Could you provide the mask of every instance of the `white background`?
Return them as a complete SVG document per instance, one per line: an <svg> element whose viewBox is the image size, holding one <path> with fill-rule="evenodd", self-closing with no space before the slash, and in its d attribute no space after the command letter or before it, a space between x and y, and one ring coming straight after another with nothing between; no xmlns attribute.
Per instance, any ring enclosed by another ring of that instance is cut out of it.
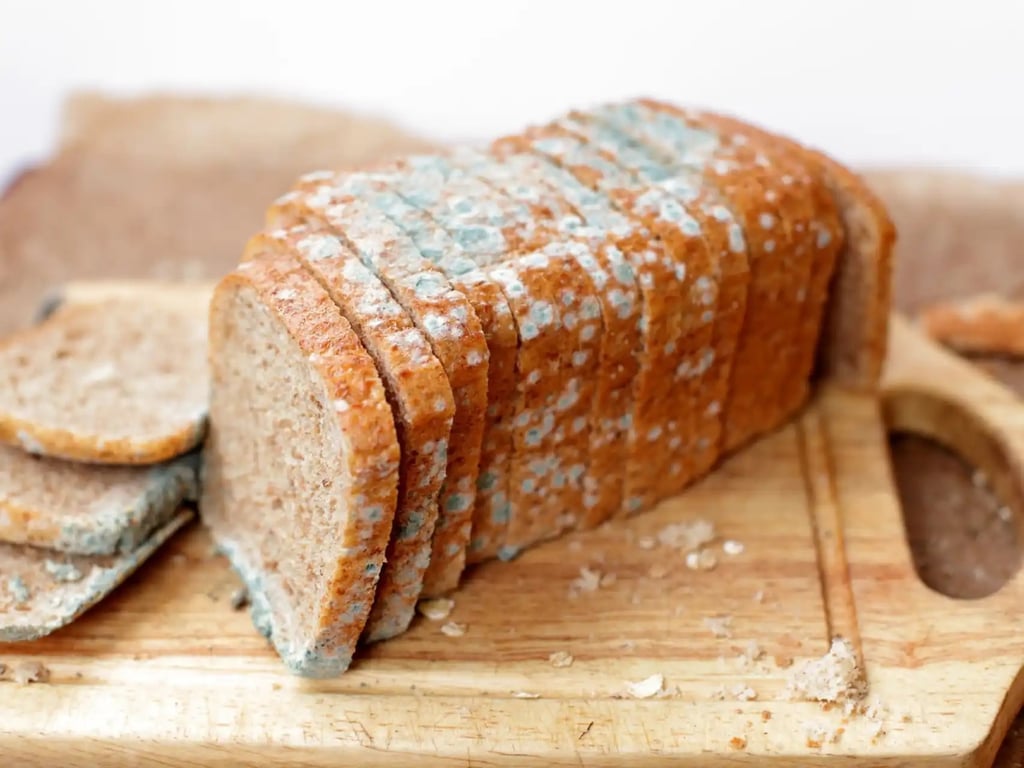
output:
<svg viewBox="0 0 1024 768"><path fill-rule="evenodd" d="M609 2L336 2L179 0L175 2L0 0L0 180L23 161L43 156L52 144L60 102L70 88L83 87L126 93L178 89L206 93L241 92L280 95L389 115L410 127L438 138L487 137L599 100L642 94L731 111L815 144L852 163L931 163L1005 174L1024 174L1024 3L1017 0L923 0L799 1Z"/></svg>

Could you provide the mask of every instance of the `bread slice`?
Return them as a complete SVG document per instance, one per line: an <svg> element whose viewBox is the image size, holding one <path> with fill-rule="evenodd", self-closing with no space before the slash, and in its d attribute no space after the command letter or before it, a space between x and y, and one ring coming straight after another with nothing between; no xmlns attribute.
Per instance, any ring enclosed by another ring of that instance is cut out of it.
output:
<svg viewBox="0 0 1024 768"><path fill-rule="evenodd" d="M440 511L434 533L430 564L424 577L424 594L437 596L455 587L464 566L472 513L475 504L487 402L489 359L488 341L477 310L489 319L503 307L487 289L485 280L454 242L441 242L440 236L448 237L435 222L395 193L400 174L340 174L316 173L307 175L268 211L268 225L272 227L295 223L328 221L345 231L367 265L379 276L428 341L446 373L455 401L444 484L440 496ZM506 318L505 355L514 361L515 334L510 315ZM491 324L488 329L492 345L503 336ZM504 350L494 347L499 365ZM385 239L387 248L374 241Z"/></svg>
<svg viewBox="0 0 1024 768"><path fill-rule="evenodd" d="M150 467L120 467L94 466L33 456L15 448L1 446L0 451L0 542L24 544L80 555L110 555L134 551L155 528L167 522L185 500L196 500L198 491L197 474L199 455L195 452L161 465Z"/></svg>
<svg viewBox="0 0 1024 768"><path fill-rule="evenodd" d="M360 224L355 220L347 233L343 233L345 221L340 215L331 217L336 227L318 233L304 226L254 238L246 249L249 256L272 253L284 256L297 253L305 266L328 292L375 362L393 413L401 457L396 508L389 545L363 639L371 643L403 633L413 618L431 555L431 541L438 515L438 496L444 477L454 404L446 374L421 333L373 272L351 251L343 237L361 249L386 250L389 244L378 236L371 241L354 232ZM367 225L376 219L368 210L359 212Z"/></svg>
<svg viewBox="0 0 1024 768"><path fill-rule="evenodd" d="M672 107L659 108L643 101L605 109L618 125L659 151L678 166L703 175L707 183L719 189L726 209L743 227L749 255L750 286L723 415L721 451L734 449L755 435L778 425L782 419L782 389L806 393L806 388L792 382L793 361L798 354L801 298L807 291L811 269L811 226L815 189L804 169L778 151L777 147L734 142L720 135L715 127L684 117Z"/></svg>
<svg viewBox="0 0 1024 768"><path fill-rule="evenodd" d="M68 305L100 304L113 300L131 301L148 304L154 303L193 312L202 318L207 315L214 285L213 281L200 281L138 280L123 279L119 280L84 280L67 282L52 290L40 303L35 314L36 323L44 321L58 309Z"/></svg>
<svg viewBox="0 0 1024 768"><path fill-rule="evenodd" d="M594 188L604 190L620 208L654 234L652 241L664 242L664 254L637 259L640 287L646 287L643 358L634 392L634 422L630 432L624 509L631 512L647 508L663 495L658 487L666 483L677 489L689 481L692 470L683 460L692 454L693 434L689 400L684 395L682 408L675 403L674 386L688 391L687 378L706 374L714 358L710 347L713 307L717 299L716 261L709 252L701 230L719 224L683 195L644 182L615 163L616 147L597 146L597 138L587 126L563 123L534 131L530 146L560 163ZM679 451L686 444L690 451Z"/></svg>
<svg viewBox="0 0 1024 768"><path fill-rule="evenodd" d="M0 440L36 454L94 463L153 464L184 454L199 444L205 434L209 383L206 360L206 315L196 303L151 302L138 297L67 306L57 311L41 324L13 335L0 345Z"/></svg>
<svg viewBox="0 0 1024 768"><path fill-rule="evenodd" d="M524 547L574 526L582 505L587 441L585 429L572 433L572 422L579 417L586 428L588 404L580 397L584 388L572 367L572 357L580 350L580 333L600 338L600 309L587 278L573 256L566 252L556 227L537 219L535 210L481 182L475 175L475 165L494 162L464 153L460 157L424 159L413 168L416 175L410 185L419 191L414 201L441 224L475 262L489 268L489 274L501 284L519 330L519 348L516 363L516 406L509 479L510 522L503 556L512 556Z"/></svg>
<svg viewBox="0 0 1024 768"><path fill-rule="evenodd" d="M633 386L639 367L641 348L640 324L642 301L633 262L647 250L647 240L636 224L616 209L607 196L586 186L552 160L542 155L523 152L519 142L506 142L493 147L504 163L515 169L524 183L520 195L535 203L542 198L537 189L548 189L562 196L578 219L578 224L568 217L559 226L573 238L590 246L590 257L580 260L598 291L604 332L601 338L596 387L590 413L590 435L589 464L584 483L584 509L578 524L585 528L599 524L621 509L625 473L627 436L633 416Z"/></svg>
<svg viewBox="0 0 1024 768"><path fill-rule="evenodd" d="M742 242L737 225L722 207L719 192L695 173L683 173L654 156L644 145L592 115L574 113L556 123L576 137L599 149L603 157L627 173L633 184L647 190L640 194L619 189L616 194L625 209L640 213L645 224L674 250L684 269L681 339L670 343L669 364L674 353L681 359L682 370L675 368L672 402L658 402L665 419L668 450L663 452L666 463L656 467L648 498L659 499L676 493L706 471L718 457L717 440L720 430L720 415L727 397L727 386L722 386L721 368L730 368L734 350L734 336L715 335L719 324L718 309L732 310L728 303L719 301L723 278L737 272L741 280L745 277ZM685 224L700 233L700 241L695 243L678 224ZM745 295L741 293L738 300L745 302Z"/></svg>
<svg viewBox="0 0 1024 768"><path fill-rule="evenodd" d="M69 624L109 594L146 561L160 546L193 517L193 511L182 510L156 530L136 548L128 552L99 556L69 555L27 546L0 543L0 642L21 642L41 638Z"/></svg>
<svg viewBox="0 0 1024 768"><path fill-rule="evenodd" d="M254 625L269 638L291 672L318 677L337 675L346 669L369 615L396 508L400 456L392 412L373 361L329 295L295 258L259 258L242 264L218 284L210 306L211 430L205 447L200 511L214 538L248 586Z"/></svg>
<svg viewBox="0 0 1024 768"><path fill-rule="evenodd" d="M577 400L558 416L571 433L585 439L582 507L576 515L576 527L590 528L608 518L621 504L623 454L617 432L622 407L628 407L629 399L616 383L624 366L631 366L638 337L635 326L639 311L635 275L615 243L631 229L626 222L613 220L610 203L584 188L568 173L532 154L499 155L498 162L481 161L474 170L485 183L534 210L537 224L555 229L564 241L564 252L575 260L588 282L586 292L595 298L602 330L600 334L581 326L575 338L576 346L570 362L578 383Z"/></svg>
<svg viewBox="0 0 1024 768"><path fill-rule="evenodd" d="M764 132L748 132L739 124L712 114L686 111L685 125L715 132L740 163L747 162L764 169L761 185L766 204L777 200L777 211L767 211L774 221L773 227L760 227L776 241L777 252L788 245L787 258L776 259L781 265L779 287L770 287L768 310L778 321L775 339L765 339L759 332L748 346L757 349L764 361L757 389L745 387L750 428L755 435L773 429L794 413L806 400L829 283L843 238L843 233L832 196L822 181L795 146ZM769 395L770 408L759 407L762 387ZM744 438L738 433L735 445L743 444Z"/></svg>
<svg viewBox="0 0 1024 768"><path fill-rule="evenodd" d="M876 388L885 359L892 288L893 254L897 235L895 227L884 205L859 175L824 154L740 121L720 115L713 115L721 124L750 135L768 136L785 145L800 156L832 196L844 231L842 240L834 239L830 244L839 251L834 257L834 269L829 276L823 326L816 352L821 373L848 387L870 391ZM830 263L828 251L821 253L823 269Z"/></svg>

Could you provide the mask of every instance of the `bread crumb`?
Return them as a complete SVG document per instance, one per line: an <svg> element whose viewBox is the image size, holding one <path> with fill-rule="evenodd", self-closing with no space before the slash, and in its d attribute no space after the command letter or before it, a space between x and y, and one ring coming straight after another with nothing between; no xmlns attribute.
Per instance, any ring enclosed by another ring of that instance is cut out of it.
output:
<svg viewBox="0 0 1024 768"><path fill-rule="evenodd" d="M653 579L662 579L668 574L669 570L668 566L662 562L653 563L648 570L648 576Z"/></svg>
<svg viewBox="0 0 1024 768"><path fill-rule="evenodd" d="M548 660L551 665L556 668L565 668L571 666L574 661L574 657L566 651L558 651L549 655Z"/></svg>
<svg viewBox="0 0 1024 768"><path fill-rule="evenodd" d="M420 600L417 604L417 611L423 616L429 620L434 621L441 621L447 618L451 613L454 607L454 600L450 598L437 598L433 599L426 599Z"/></svg>
<svg viewBox="0 0 1024 768"><path fill-rule="evenodd" d="M466 634L467 629L467 625L454 622L448 622L444 624L440 628L441 633L449 637L460 637Z"/></svg>
<svg viewBox="0 0 1024 768"><path fill-rule="evenodd" d="M727 690L724 685L720 685L711 691L709 698L715 701L724 701L728 696Z"/></svg>
<svg viewBox="0 0 1024 768"><path fill-rule="evenodd" d="M670 524L661 529L656 536L658 542L664 546L689 552L695 551L714 541L716 537L716 532L712 523L702 519L693 521Z"/></svg>
<svg viewBox="0 0 1024 768"><path fill-rule="evenodd" d="M749 640L742 653L739 655L738 660L741 667L748 668L765 657L765 652L755 640Z"/></svg>
<svg viewBox="0 0 1024 768"><path fill-rule="evenodd" d="M743 553L746 547L741 542L732 539L728 539L723 543L722 548L724 553L729 556L737 556Z"/></svg>
<svg viewBox="0 0 1024 768"><path fill-rule="evenodd" d="M971 481L975 487L980 489L987 488L988 484L988 480L986 474L980 469L976 469L972 472Z"/></svg>
<svg viewBox="0 0 1024 768"><path fill-rule="evenodd" d="M570 540L567 545L569 550L573 552L579 552L582 548L582 543L579 539L575 539Z"/></svg>
<svg viewBox="0 0 1024 768"><path fill-rule="evenodd" d="M717 559L713 552L709 549L703 549L687 553L685 562L688 568L692 570L713 570L717 565Z"/></svg>
<svg viewBox="0 0 1024 768"><path fill-rule="evenodd" d="M772 712L766 709L761 711L761 718L762 722L768 722L772 717Z"/></svg>
<svg viewBox="0 0 1024 768"><path fill-rule="evenodd" d="M570 597L575 597L584 592L593 592L598 590L601 585L602 575L600 571L585 566L581 566L579 574L581 574L570 583L569 593Z"/></svg>
<svg viewBox="0 0 1024 768"><path fill-rule="evenodd" d="M733 688L731 692L734 699L741 701L752 701L758 698L758 693L749 686L739 685Z"/></svg>
<svg viewBox="0 0 1024 768"><path fill-rule="evenodd" d="M639 699L645 699L653 697L661 693L664 689L664 676L660 673L656 673L645 679L640 681L627 683L627 692L631 697Z"/></svg>
<svg viewBox="0 0 1024 768"><path fill-rule="evenodd" d="M1002 522L1009 522L1012 520L1013 516L1012 512L1008 506L1002 505L997 510L997 515Z"/></svg>
<svg viewBox="0 0 1024 768"><path fill-rule="evenodd" d="M524 691L517 691L512 693L512 697L519 699L537 699L541 698L540 694Z"/></svg>
<svg viewBox="0 0 1024 768"><path fill-rule="evenodd" d="M754 593L753 598L754 602L759 604L763 603L765 598L765 594L764 590L758 590Z"/></svg>
<svg viewBox="0 0 1024 768"><path fill-rule="evenodd" d="M775 665L781 669L786 669L792 667L794 663L794 659L791 657L787 657L775 656L773 659Z"/></svg>
<svg viewBox="0 0 1024 768"><path fill-rule="evenodd" d="M866 681L853 648L849 642L840 637L835 637L832 642L830 649L823 657L804 661L794 667L787 677L787 693L791 699L836 703L861 700L866 694Z"/></svg>
<svg viewBox="0 0 1024 768"><path fill-rule="evenodd" d="M617 580L617 575L614 573L605 573L600 577L599 584L601 588L609 587L615 584Z"/></svg>
<svg viewBox="0 0 1024 768"><path fill-rule="evenodd" d="M655 538L650 536L642 536L637 541L637 546L643 550L653 550L657 543Z"/></svg>
<svg viewBox="0 0 1024 768"><path fill-rule="evenodd" d="M20 684L45 683L49 681L50 677L50 672L48 668L39 662L23 662L13 667L12 672L12 678L14 682Z"/></svg>
<svg viewBox="0 0 1024 768"><path fill-rule="evenodd" d="M233 592L230 601L230 606L233 610L238 611L248 606L250 601L248 589L245 587L240 587Z"/></svg>
<svg viewBox="0 0 1024 768"><path fill-rule="evenodd" d="M704 626L717 638L726 638L731 637L731 629L732 617L729 615L719 615L721 616L705 617L703 620Z"/></svg>
<svg viewBox="0 0 1024 768"><path fill-rule="evenodd" d="M735 750L741 750L746 748L747 744L746 738L737 736L731 738L729 743L731 748Z"/></svg>

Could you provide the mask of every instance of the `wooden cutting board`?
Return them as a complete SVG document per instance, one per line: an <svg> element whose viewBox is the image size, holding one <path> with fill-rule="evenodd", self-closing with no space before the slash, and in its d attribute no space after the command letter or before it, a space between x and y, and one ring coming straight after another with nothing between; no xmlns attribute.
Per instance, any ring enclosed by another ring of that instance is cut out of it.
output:
<svg viewBox="0 0 1024 768"><path fill-rule="evenodd" d="M1018 577L993 596L969 602L932 593L914 574L891 476L881 407L874 399L825 387L796 422L742 452L685 494L642 516L541 546L512 562L480 566L468 578L449 619L465 627L463 636L446 636L439 622L419 619L409 634L365 651L350 672L335 681L311 681L288 677L243 613L229 607L238 582L198 526L181 536L105 603L66 630L39 642L0 649L2 662L39 661L51 670L49 684L0 684L0 751L7 764L136 764L146 758L164 765L653 765L676 761L703 766L773 761L781 765L987 765L1023 697L1018 679L1024 660L1024 579ZM1003 497L1019 501L1024 453L1024 410L1014 395L896 321L883 407L891 424L947 441L987 472ZM789 663L824 655L834 634L847 638L865 661L873 710L846 718L840 708L785 698ZM690 570L680 551L644 542L673 522L712 521L721 539L742 543L743 552L728 556L717 544L714 570ZM629 696L628 683L663 674L666 694L641 701ZM604 575L604 585L590 592L571 588L583 565ZM740 659L753 640L766 654L751 664ZM548 656L562 650L573 656L571 666L554 666ZM726 625L729 637L716 637L708 621Z"/></svg>

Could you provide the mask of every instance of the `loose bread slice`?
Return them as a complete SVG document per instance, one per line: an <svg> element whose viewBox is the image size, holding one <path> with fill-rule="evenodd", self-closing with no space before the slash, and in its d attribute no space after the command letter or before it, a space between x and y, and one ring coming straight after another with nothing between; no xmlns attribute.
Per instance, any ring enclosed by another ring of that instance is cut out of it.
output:
<svg viewBox="0 0 1024 768"><path fill-rule="evenodd" d="M444 487L441 492L439 517L434 532L430 564L424 577L424 594L437 596L454 588L464 567L472 514L475 504L487 405L490 354L488 344L494 347L494 363L499 371L505 358L514 362L515 334L508 308L499 302L500 290L487 282L454 242L442 242L448 235L432 220L393 191L401 185L400 174L377 172L373 174L308 174L292 191L276 202L267 216L270 226L329 220L345 231L365 262L378 274L430 343L448 378L455 400ZM508 519L503 493L491 495L492 483L480 504L491 515ZM360 213L367 205L380 215L364 216ZM387 248L374 245L373 238L384 238ZM487 319L486 333L479 316ZM366 248L353 241L357 235Z"/></svg>
<svg viewBox="0 0 1024 768"><path fill-rule="evenodd" d="M211 430L205 447L200 510L215 539L249 588L253 622L269 638L291 672L320 677L339 674L347 667L369 614L395 514L400 456L392 413L373 361L329 295L295 258L262 258L243 263L217 285L210 310L211 390Z"/></svg>
<svg viewBox="0 0 1024 768"><path fill-rule="evenodd" d="M193 517L193 511L183 510L155 531L135 549L130 552L101 556L67 555L33 547L0 543L0 642L21 642L41 638L69 624L109 594L154 553L160 546Z"/></svg>
<svg viewBox="0 0 1024 768"><path fill-rule="evenodd" d="M446 374L424 338L388 290L336 234L340 229L318 232L304 226L254 238L247 248L247 258L269 253L285 256L297 253L305 266L326 289L375 362L393 412L400 453L398 494L391 536L363 639L372 643L402 633L412 621L431 553L431 541L438 514L438 494L443 483L454 404ZM348 235L366 247L387 247L385 242L372 246L355 234ZM368 224L374 220L367 210L361 212Z"/></svg>
<svg viewBox="0 0 1024 768"><path fill-rule="evenodd" d="M870 390L876 388L886 353L888 321L892 287L892 257L897 235L895 227L885 207L860 176L819 151L804 147L734 118L705 112L697 114L714 118L719 124L740 134L766 136L786 145L807 163L832 196L844 231L842 240L835 239L829 244L838 251L827 286L824 324L817 349L819 365L822 373L849 387ZM827 249L820 253L823 271L828 268L830 256Z"/></svg>
<svg viewBox="0 0 1024 768"><path fill-rule="evenodd" d="M197 304L121 299L63 307L40 325L12 335L0 347L0 441L42 455L95 463L150 464L164 461L192 450L205 434L209 383L206 360L206 317Z"/></svg>
<svg viewBox="0 0 1024 768"><path fill-rule="evenodd" d="M192 453L168 463L152 467L119 467L93 466L33 456L15 448L0 445L0 541L15 544L25 544L79 555L109 555L134 551L155 528L167 522L185 500L195 500L197 492L198 453Z"/></svg>
<svg viewBox="0 0 1024 768"><path fill-rule="evenodd" d="M124 280L84 280L65 283L48 293L36 310L35 322L43 322L58 309L68 305L100 304L113 300L122 300L148 304L155 303L194 312L199 317L206 317L214 285L212 281L125 280Z"/></svg>

